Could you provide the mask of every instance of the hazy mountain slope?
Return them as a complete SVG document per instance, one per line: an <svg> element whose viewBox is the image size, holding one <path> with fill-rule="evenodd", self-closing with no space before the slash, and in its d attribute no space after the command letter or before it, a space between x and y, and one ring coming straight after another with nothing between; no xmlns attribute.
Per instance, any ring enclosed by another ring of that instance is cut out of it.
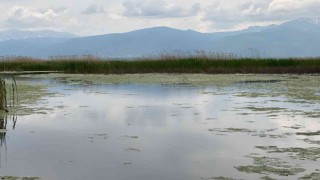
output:
<svg viewBox="0 0 320 180"><path fill-rule="evenodd" d="M248 33L232 36L226 37L215 42L212 48L218 51L228 51L245 56L253 56L258 55L264 57L301 57L320 56L320 53L318 45L320 42L320 25L316 23L312 23L309 18L297 19L299 20L290 21L281 25L275 26L270 27L260 32Z"/></svg>
<svg viewBox="0 0 320 180"><path fill-rule="evenodd" d="M202 49L209 50L208 48L213 41L213 37L208 36L208 35L189 30L187 31L178 30L165 27L158 27L156 28L144 29L121 34L112 34L89 37L72 39L64 43L58 44L51 47L53 49L52 54L76 54L91 53L100 56L140 56L146 54L157 54L164 50L191 50Z"/></svg>
<svg viewBox="0 0 320 180"><path fill-rule="evenodd" d="M56 38L53 37L49 38L38 38L24 39L14 40L0 41L0 56L24 56L37 57L46 58L51 50L50 48L52 45L62 43L68 40L68 38Z"/></svg>

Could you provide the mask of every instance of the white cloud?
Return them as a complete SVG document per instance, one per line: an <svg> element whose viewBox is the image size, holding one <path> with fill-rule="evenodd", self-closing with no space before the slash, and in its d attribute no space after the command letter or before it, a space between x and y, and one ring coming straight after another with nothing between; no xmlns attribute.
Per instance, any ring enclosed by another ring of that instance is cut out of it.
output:
<svg viewBox="0 0 320 180"><path fill-rule="evenodd" d="M320 1L318 0L274 0L269 4L268 9L269 16L270 15L280 15L288 17L295 17L304 15L305 16L310 16L319 15Z"/></svg>
<svg viewBox="0 0 320 180"><path fill-rule="evenodd" d="M198 31L207 32L238 29L253 25L258 25L276 23L307 16L319 16L320 0L218 0L118 0L84 0L80 1L72 0L57 0L53 1L43 0L0 0L0 11L2 14L0 17L0 30L13 28L18 29L56 29L84 35L88 35L117 32L123 32L147 27L162 26L169 26L182 29L193 29Z"/></svg>
<svg viewBox="0 0 320 180"><path fill-rule="evenodd" d="M303 17L310 16L319 16L320 0L267 0L261 1L247 0L243 0L235 2L232 0L214 0L203 12L203 20L212 22L212 28L223 29L234 28L243 24L260 24L264 22L276 22L290 20Z"/></svg>
<svg viewBox="0 0 320 180"><path fill-rule="evenodd" d="M311 6L320 2L318 0L314 1L316 0L273 0L269 5L269 11L273 12L288 11L293 11L305 8L308 8L308 6Z"/></svg>
<svg viewBox="0 0 320 180"><path fill-rule="evenodd" d="M11 8L7 14L7 17L5 21L4 20L4 25L9 28L30 28L32 29L46 27L54 27L63 25L64 26L70 26L77 25L78 23L76 19L72 18L66 18L66 15L68 11L69 10L64 8L52 9L42 9L36 10L28 8L21 6L13 6L15 7Z"/></svg>
<svg viewBox="0 0 320 180"><path fill-rule="evenodd" d="M152 17L156 18L175 17L180 17L193 16L197 14L199 12L200 8L200 4L198 3L193 4L189 7L184 7L176 3L171 1L159 0L127 0L123 2L123 5L125 9L123 15L129 17Z"/></svg>

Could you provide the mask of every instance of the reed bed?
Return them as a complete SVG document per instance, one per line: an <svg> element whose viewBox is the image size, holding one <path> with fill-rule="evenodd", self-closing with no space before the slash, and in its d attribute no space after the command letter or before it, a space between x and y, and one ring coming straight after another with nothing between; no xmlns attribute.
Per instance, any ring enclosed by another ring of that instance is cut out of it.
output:
<svg viewBox="0 0 320 180"><path fill-rule="evenodd" d="M1 59L0 64L0 71L57 71L65 73L99 74L125 74L148 73L194 73L217 74L243 73L272 74L278 74L291 73L296 74L311 73L320 73L320 58L298 58L276 59L248 58L236 58L232 56L228 58L212 58L205 56L179 57L166 55L168 56L154 57L149 58L145 57L132 59L109 59L97 58L93 56L87 56L55 57L47 60L27 58L18 57L20 58Z"/></svg>

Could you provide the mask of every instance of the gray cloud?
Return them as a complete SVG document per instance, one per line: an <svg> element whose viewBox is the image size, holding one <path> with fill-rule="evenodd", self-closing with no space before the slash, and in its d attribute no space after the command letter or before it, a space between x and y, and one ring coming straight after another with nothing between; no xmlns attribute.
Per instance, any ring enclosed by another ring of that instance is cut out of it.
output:
<svg viewBox="0 0 320 180"><path fill-rule="evenodd" d="M36 9L38 10L28 8L21 6L13 6L15 7L11 8L4 22L3 23L5 27L10 28L31 28L52 27L59 26L64 25L62 26L76 25L77 23L76 19L66 17L65 15L68 11L68 9L64 8L50 9L52 8L46 9Z"/></svg>
<svg viewBox="0 0 320 180"><path fill-rule="evenodd" d="M104 14L105 12L104 8L102 6L98 6L98 5L93 4L89 6L83 11L82 12L82 13L87 14Z"/></svg>
<svg viewBox="0 0 320 180"><path fill-rule="evenodd" d="M194 4L190 7L186 8L177 4L178 3L173 3L168 1L160 0L127 0L123 2L123 5L125 9L123 15L129 17L153 17L162 18L179 17L195 16L199 11L200 9L200 4L196 3Z"/></svg>
<svg viewBox="0 0 320 180"><path fill-rule="evenodd" d="M198 31L207 32L226 30L231 30L245 28L252 25L262 25L281 22L307 16L319 16L320 0L187 0L93 0L78 1L74 0L57 0L53 1L43 0L0 0L0 10L2 13L0 17L0 29L7 29L13 28L18 29L59 29L81 34L91 34L117 32L123 32L147 27L158 26L168 26L183 29L193 29Z"/></svg>

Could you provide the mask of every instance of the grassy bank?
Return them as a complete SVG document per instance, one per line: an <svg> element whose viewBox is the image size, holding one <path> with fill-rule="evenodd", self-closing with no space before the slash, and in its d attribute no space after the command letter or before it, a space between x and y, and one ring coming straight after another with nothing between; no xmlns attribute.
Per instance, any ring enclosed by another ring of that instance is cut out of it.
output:
<svg viewBox="0 0 320 180"><path fill-rule="evenodd" d="M193 58L163 59L153 60L143 59L132 61L124 61L118 60L114 61L99 59L83 58L47 60L38 60L22 58L15 58L17 59L3 60L0 63L0 71L58 71L66 73L102 74L121 74L144 73L195 73L218 74L241 73L252 73L267 74L276 73L280 74L289 73L297 74L308 73L320 73L320 58L308 59L227 59L229 60L219 59Z"/></svg>

